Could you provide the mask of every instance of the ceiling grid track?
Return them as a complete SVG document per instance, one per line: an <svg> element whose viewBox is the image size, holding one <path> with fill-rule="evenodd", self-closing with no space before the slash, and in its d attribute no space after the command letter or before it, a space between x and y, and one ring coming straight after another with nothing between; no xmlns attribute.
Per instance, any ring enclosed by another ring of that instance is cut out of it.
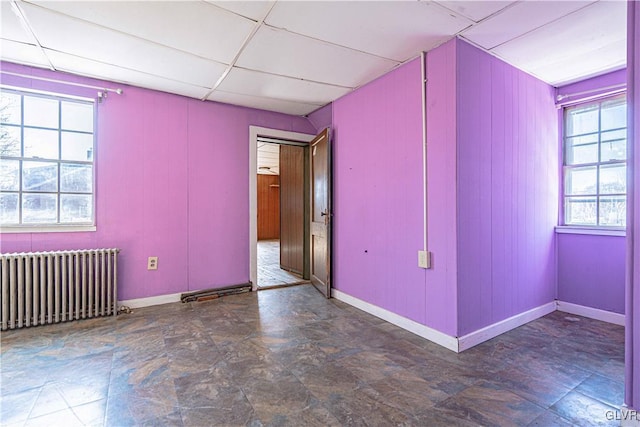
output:
<svg viewBox="0 0 640 427"><path fill-rule="evenodd" d="M256 22L256 24L250 34L245 39L237 53L232 60L223 73L218 79L213 86L205 95L201 100L206 101L211 94L216 90L228 75L235 65L238 60L240 56L259 29L264 25L264 22L277 2L273 1L270 6L261 19Z"/></svg>
<svg viewBox="0 0 640 427"><path fill-rule="evenodd" d="M27 33L32 37L36 45L46 60L49 65L49 67L52 71L56 71L56 69L52 62L38 38L33 28L30 24L24 12L15 0L11 0L11 6L13 11L24 28Z"/></svg>

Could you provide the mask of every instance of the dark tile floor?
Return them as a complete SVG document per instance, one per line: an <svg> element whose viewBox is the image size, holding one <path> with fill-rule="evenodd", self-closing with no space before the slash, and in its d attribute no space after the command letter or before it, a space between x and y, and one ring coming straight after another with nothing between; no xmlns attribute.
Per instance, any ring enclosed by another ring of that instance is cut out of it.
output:
<svg viewBox="0 0 640 427"><path fill-rule="evenodd" d="M257 284L258 288L264 288L301 282L303 280L300 276L280 268L280 240L259 240L257 246Z"/></svg>
<svg viewBox="0 0 640 427"><path fill-rule="evenodd" d="M226 297L208 302L184 304L178 303L135 310L133 314L4 332L1 336L1 397L0 424L9 426L144 425L197 426L224 425L277 426L330 425L385 426L512 426L616 425L616 421L607 421L607 411L615 411L622 401L623 377L623 327L555 312L458 355L338 301L324 299L310 284Z"/></svg>

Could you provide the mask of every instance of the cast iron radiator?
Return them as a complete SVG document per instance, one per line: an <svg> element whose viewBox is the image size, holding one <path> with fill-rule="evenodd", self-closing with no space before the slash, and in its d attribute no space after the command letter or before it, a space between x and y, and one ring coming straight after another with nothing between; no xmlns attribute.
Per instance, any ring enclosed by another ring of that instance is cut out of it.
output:
<svg viewBox="0 0 640 427"><path fill-rule="evenodd" d="M13 329L117 314L117 256L120 249L93 249L83 250L1 254L0 276L1 280L0 308L1 330Z"/></svg>

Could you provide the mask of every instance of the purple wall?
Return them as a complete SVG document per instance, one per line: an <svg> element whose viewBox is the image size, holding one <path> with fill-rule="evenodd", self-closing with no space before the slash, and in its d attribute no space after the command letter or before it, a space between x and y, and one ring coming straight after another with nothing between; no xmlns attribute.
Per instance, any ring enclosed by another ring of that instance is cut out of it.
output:
<svg viewBox="0 0 640 427"><path fill-rule="evenodd" d="M463 335L554 300L556 291L556 275L554 229L558 210L558 169L556 113L553 88L529 75L485 53L463 41L457 40L457 70L458 230L458 334Z"/></svg>
<svg viewBox="0 0 640 427"><path fill-rule="evenodd" d="M423 214L421 94L419 90L420 74L420 60L413 60L390 73L343 97L333 103L334 150L334 208L333 285L340 291L421 323L425 323L425 271L417 266L417 252L422 246Z"/></svg>
<svg viewBox="0 0 640 427"><path fill-rule="evenodd" d="M582 234L558 234L558 300L613 312L624 314L625 264L626 241L624 237L618 236L586 235ZM555 92L561 95L592 91L591 96L607 92L604 88L626 83L626 70L620 70L559 88ZM558 113L559 133L558 145L562 148L562 128L563 114L561 108ZM565 101L577 101L580 97L570 97ZM559 199L560 205L563 199Z"/></svg>
<svg viewBox="0 0 640 427"><path fill-rule="evenodd" d="M318 109L308 115L307 118L316 129L316 133L320 133L324 128L332 126L332 116L333 114L332 103L330 103L325 106Z"/></svg>
<svg viewBox="0 0 640 427"><path fill-rule="evenodd" d="M557 299L561 301L623 314L625 298L624 292L625 274L625 238L618 236L609 236L574 234L557 234L558 270L558 292Z"/></svg>
<svg viewBox="0 0 640 427"><path fill-rule="evenodd" d="M197 100L108 82L104 82L2 62L3 70L52 78L124 89L123 96L112 94L98 108L96 167L97 232L1 234L2 252L50 250L101 247L121 247L119 279L121 299L130 299L247 282L249 278L249 206L248 202L249 124L299 132L314 133L314 127L303 118ZM97 91L3 75L3 84L95 98ZM159 256L158 271L146 271L147 256Z"/></svg>
<svg viewBox="0 0 640 427"><path fill-rule="evenodd" d="M626 351L625 364L626 368L625 377L625 403L630 407L640 411L640 142L640 72L640 6L638 1L628 1L627 52L627 65L628 97L629 105L628 116L629 136L628 140L633 142L628 146L629 160L629 185L628 190L629 200L627 236L627 244L626 315L625 331L626 335L625 347Z"/></svg>
<svg viewBox="0 0 640 427"><path fill-rule="evenodd" d="M457 336L457 237L456 136L456 40L452 40L426 54L427 86L426 112L427 118L427 151L428 239L428 247L432 254L432 268L426 271L426 324L451 336Z"/></svg>

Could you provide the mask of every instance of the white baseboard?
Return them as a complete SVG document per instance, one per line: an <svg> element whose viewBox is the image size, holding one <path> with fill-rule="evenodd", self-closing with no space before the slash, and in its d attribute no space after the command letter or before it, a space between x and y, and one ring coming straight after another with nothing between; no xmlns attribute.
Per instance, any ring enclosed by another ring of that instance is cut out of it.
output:
<svg viewBox="0 0 640 427"><path fill-rule="evenodd" d="M157 296L118 301L118 306L127 306L131 308L139 308L163 304L176 302L180 302L182 293L176 293L172 294L160 295Z"/></svg>
<svg viewBox="0 0 640 427"><path fill-rule="evenodd" d="M594 319L623 326L625 325L625 315L613 312L575 304L561 301L557 301L557 310L564 312Z"/></svg>
<svg viewBox="0 0 640 427"><path fill-rule="evenodd" d="M627 406L623 405L621 408L619 413L615 414L616 418L613 419L620 420L620 427L640 427L640 411L628 408Z"/></svg>
<svg viewBox="0 0 640 427"><path fill-rule="evenodd" d="M555 300L543 305L500 321L463 336L458 339L460 352L468 349L518 327L548 314L556 310Z"/></svg>
<svg viewBox="0 0 640 427"><path fill-rule="evenodd" d="M336 289L332 289L331 293L333 297L348 304L415 334L455 352L459 351L457 338L448 335L387 310L349 295Z"/></svg>

